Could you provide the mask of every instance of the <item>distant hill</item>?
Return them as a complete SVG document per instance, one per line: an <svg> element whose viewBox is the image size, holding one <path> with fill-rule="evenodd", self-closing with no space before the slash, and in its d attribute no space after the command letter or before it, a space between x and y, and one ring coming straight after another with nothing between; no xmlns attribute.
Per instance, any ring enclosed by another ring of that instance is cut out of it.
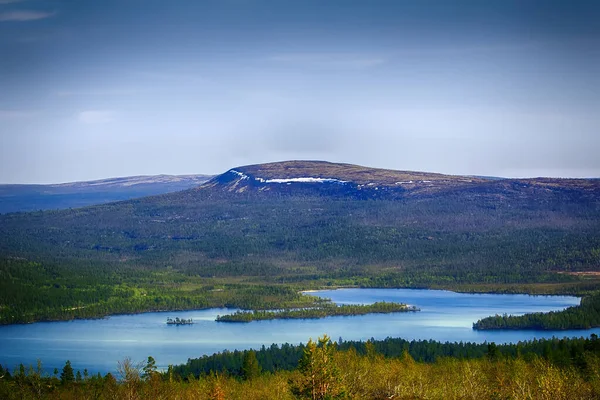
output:
<svg viewBox="0 0 600 400"><path fill-rule="evenodd" d="M206 276L259 275L268 279L280 274L307 275L401 273L406 282L436 279L481 282L535 280L543 273L565 271L594 270L600 266L600 181L580 179L489 179L418 172L396 171L314 161L291 161L234 168L193 189L72 210L0 216L0 254L12 257L27 257L39 260L58 259L76 263L83 259L118 265L140 265L160 268L169 265L188 274Z"/></svg>
<svg viewBox="0 0 600 400"><path fill-rule="evenodd" d="M44 210L74 208L166 193L183 190L198 186L210 179L212 176L202 175L157 175L155 176L140 176L124 177L90 181L43 185L15 184L0 185L0 213L18 212Z"/></svg>

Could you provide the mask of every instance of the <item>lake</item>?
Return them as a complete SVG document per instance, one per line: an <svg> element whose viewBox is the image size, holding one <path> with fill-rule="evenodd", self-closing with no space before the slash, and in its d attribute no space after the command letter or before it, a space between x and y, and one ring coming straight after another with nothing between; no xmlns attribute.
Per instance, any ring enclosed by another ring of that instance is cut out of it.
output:
<svg viewBox="0 0 600 400"><path fill-rule="evenodd" d="M422 310L416 313L376 314L346 317L330 317L318 320L285 320L257 321L245 324L215 322L216 316L236 311L229 309L212 309L176 312L159 312L130 315L122 315L96 320L83 320L4 326L0 327L0 364L13 368L20 363L35 364L37 359L41 359L46 370L61 369L68 358L76 369L105 373L116 370L116 362L128 356L135 361L145 361L150 354L155 358L159 367L164 368L169 364L183 364L189 359L224 350L245 349L284 343L298 344L327 333L334 341L341 337L345 340L383 339L387 337L401 337L409 340L430 339L441 341L459 341L507 343L545 337L588 336L592 333L600 334L600 329L570 331L472 331L472 322L487 316L506 313L517 315L529 312L543 312L563 309L580 303L578 297L483 294L464 294L438 290L388 289L339 289L309 294L327 297L340 304L366 304L378 301L395 301L417 306ZM167 317L192 318L196 324L187 326L166 326Z"/></svg>

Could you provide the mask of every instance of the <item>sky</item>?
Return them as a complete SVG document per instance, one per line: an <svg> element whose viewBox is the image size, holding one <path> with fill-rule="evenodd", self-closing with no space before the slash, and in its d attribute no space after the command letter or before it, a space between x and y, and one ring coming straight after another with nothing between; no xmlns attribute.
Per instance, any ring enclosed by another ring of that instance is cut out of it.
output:
<svg viewBox="0 0 600 400"><path fill-rule="evenodd" d="M488 1L268 0L0 0L0 183L54 183L134 175L173 174L217 174L240 165L296 159L323 160L385 168L458 174L515 177L600 177L600 1L506 0Z"/></svg>

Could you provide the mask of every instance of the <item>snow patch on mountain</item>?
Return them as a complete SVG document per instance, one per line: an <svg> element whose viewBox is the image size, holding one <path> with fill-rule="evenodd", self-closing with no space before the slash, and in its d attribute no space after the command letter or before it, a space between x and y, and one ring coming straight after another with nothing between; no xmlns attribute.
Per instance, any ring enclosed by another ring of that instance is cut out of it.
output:
<svg viewBox="0 0 600 400"><path fill-rule="evenodd" d="M233 169L229 171L230 172L239 176L240 176L240 178L245 180L250 178L249 177L249 176L243 173Z"/></svg>
<svg viewBox="0 0 600 400"><path fill-rule="evenodd" d="M345 181L332 178L326 178L304 177L300 177L298 178L280 178L272 179L254 178L258 181L262 183L337 183L344 184L349 181Z"/></svg>

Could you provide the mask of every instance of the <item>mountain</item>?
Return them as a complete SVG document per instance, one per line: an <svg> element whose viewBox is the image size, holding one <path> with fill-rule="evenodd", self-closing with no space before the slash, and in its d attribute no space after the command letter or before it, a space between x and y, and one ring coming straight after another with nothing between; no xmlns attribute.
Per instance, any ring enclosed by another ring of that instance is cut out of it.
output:
<svg viewBox="0 0 600 400"><path fill-rule="evenodd" d="M297 272L350 270L363 272L371 268L378 270L436 270L438 275L482 277L492 272L496 279L513 279L502 274L549 271L592 270L600 265L600 181L579 179L488 179L427 173L387 170L315 161L290 161L233 168L201 185L188 190L71 210L24 214L10 214L0 217L0 254L15 257L32 257L39 260L66 259L76 263L82 258L111 263L116 262L156 267L168 264L193 274L212 275L260 275L268 271L286 274L298 267Z"/></svg>
<svg viewBox="0 0 600 400"><path fill-rule="evenodd" d="M478 178L443 175L441 174L378 169L346 164L338 164L320 161L288 161L283 162L245 166L232 169L203 185L202 189L212 188L217 190L241 193L248 191L287 193L291 195L302 193L317 193L352 197L357 199L366 198L400 198L407 195L435 193L445 189L471 187L486 181Z"/></svg>
<svg viewBox="0 0 600 400"><path fill-rule="evenodd" d="M212 177L205 175L157 175L155 176L140 176L124 177L90 181L41 185L13 184L0 185L0 213L31 211L57 209L73 208L166 193L188 189L200 185Z"/></svg>
<svg viewBox="0 0 600 400"><path fill-rule="evenodd" d="M513 179L447 175L434 173L404 171L370 168L356 165L332 163L321 161L288 161L238 167L215 177L198 188L198 192L227 193L233 194L230 198L234 199L236 194L260 193L264 195L309 196L313 195L338 197L357 200L377 199L384 200L412 200L440 197L454 197L464 201L487 202L521 205L529 202L533 208L538 203L548 202L561 203L585 203L596 204L600 196L600 180L590 179L567 179L545 178Z"/></svg>
<svg viewBox="0 0 600 400"><path fill-rule="evenodd" d="M312 161L292 161L232 168L197 187L181 191L80 208L0 215L0 323L101 316L112 313L227 306L259 309L306 306L306 297L298 297L298 290L332 285L375 287L441 287L456 290L583 293L598 289L596 274L600 269L600 180L535 178L531 179L491 179L402 171L394 171Z"/></svg>

